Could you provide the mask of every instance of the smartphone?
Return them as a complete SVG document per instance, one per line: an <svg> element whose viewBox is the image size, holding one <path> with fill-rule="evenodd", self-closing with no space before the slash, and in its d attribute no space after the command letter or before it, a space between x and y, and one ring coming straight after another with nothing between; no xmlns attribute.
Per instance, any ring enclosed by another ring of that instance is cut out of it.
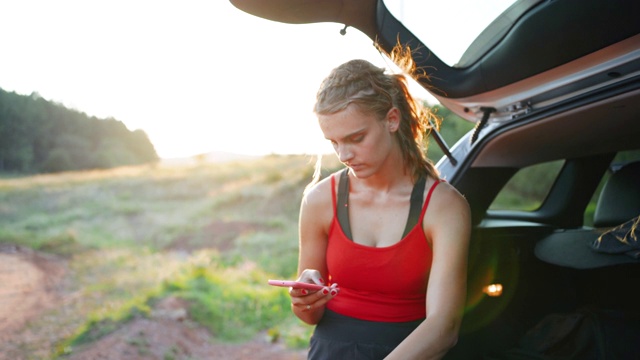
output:
<svg viewBox="0 0 640 360"><path fill-rule="evenodd" d="M303 289L316 290L321 290L326 286L315 284L302 282L287 280L268 280L269 285L285 287L290 287Z"/></svg>

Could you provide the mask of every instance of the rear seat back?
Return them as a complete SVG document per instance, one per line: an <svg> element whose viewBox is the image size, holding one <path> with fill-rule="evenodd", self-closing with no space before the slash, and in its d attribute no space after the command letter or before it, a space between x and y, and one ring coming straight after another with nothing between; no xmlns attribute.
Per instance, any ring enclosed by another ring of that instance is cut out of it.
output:
<svg viewBox="0 0 640 360"><path fill-rule="evenodd" d="M599 228L612 227L617 226L639 215L640 215L640 161L636 161L625 165L612 174L603 188L597 203L596 210L594 216L594 227Z"/></svg>

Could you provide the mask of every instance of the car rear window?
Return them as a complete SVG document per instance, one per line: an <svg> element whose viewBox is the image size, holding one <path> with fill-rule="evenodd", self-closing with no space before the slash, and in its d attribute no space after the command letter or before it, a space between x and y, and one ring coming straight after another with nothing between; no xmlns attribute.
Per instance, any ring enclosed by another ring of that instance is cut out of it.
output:
<svg viewBox="0 0 640 360"><path fill-rule="evenodd" d="M540 207L547 196L553 184L564 164L564 160L549 162L538 164L520 169L509 181L503 188L490 206L489 210L502 210L535 211Z"/></svg>

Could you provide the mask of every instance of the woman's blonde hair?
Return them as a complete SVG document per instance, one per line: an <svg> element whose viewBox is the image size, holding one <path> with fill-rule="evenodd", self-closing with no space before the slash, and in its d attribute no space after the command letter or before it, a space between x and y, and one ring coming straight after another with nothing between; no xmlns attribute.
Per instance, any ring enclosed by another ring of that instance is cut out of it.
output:
<svg viewBox="0 0 640 360"><path fill-rule="evenodd" d="M430 176L438 179L438 173L432 163L426 156L426 149L430 130L439 126L440 120L426 107L410 94L406 77L402 74L386 74L384 68L379 68L364 60L352 60L335 68L322 82L318 92L314 112L320 115L332 114L343 110L350 104L356 104L361 111L375 115L380 120L384 119L391 108L396 107L402 115L399 128L395 135L400 146L404 161L414 180L421 176ZM397 45L389 56L406 74L418 74L409 47Z"/></svg>

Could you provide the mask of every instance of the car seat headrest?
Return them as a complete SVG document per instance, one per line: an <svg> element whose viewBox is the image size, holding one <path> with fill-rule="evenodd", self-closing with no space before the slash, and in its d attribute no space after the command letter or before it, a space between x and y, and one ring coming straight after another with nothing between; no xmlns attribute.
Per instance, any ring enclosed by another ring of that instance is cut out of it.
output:
<svg viewBox="0 0 640 360"><path fill-rule="evenodd" d="M597 203L594 218L594 227L610 227L619 225L639 215L640 215L640 161L628 163L613 173L604 186Z"/></svg>

